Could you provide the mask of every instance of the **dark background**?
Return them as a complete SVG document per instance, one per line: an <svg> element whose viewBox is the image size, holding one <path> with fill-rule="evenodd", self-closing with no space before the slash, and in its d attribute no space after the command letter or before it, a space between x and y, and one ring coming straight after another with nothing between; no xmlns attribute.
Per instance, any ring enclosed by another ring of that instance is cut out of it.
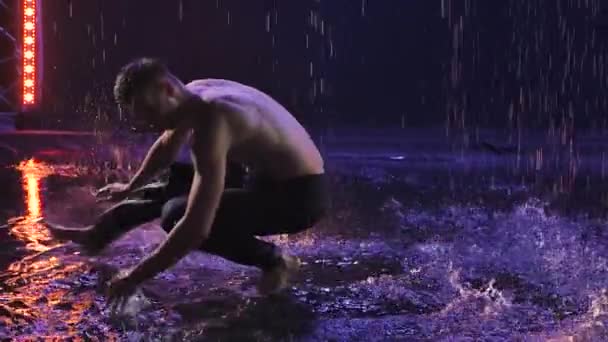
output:
<svg viewBox="0 0 608 342"><path fill-rule="evenodd" d="M282 102L307 124L326 126L410 126L447 125L459 128L488 127L546 127L568 124L580 128L606 126L606 65L608 61L605 29L597 26L602 4L599 0L512 0L498 1L476 0L297 0L193 0L171 1L147 0L44 0L44 84L42 108L47 111L94 118L111 118L116 116L110 93L113 79L120 66L136 56L154 56L162 58L184 81L208 77L233 79L261 88Z"/></svg>
<svg viewBox="0 0 608 342"><path fill-rule="evenodd" d="M19 78L17 68L19 60L17 53L19 49L17 40L19 37L17 33L19 26L17 11L18 0L8 0L0 3L0 112L7 112L14 111L16 107L17 101L20 101L19 92Z"/></svg>

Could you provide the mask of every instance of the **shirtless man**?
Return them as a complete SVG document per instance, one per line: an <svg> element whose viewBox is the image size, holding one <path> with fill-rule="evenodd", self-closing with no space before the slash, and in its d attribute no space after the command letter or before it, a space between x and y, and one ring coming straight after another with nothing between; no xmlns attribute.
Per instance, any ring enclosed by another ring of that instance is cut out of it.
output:
<svg viewBox="0 0 608 342"><path fill-rule="evenodd" d="M109 283L109 293L112 300L124 299L132 293L138 285L170 267L192 250L197 249L220 256L234 262L259 268L263 272L257 288L261 294L271 294L286 287L288 273L299 265L297 258L283 254L277 246L256 237L300 232L315 225L327 212L329 199L323 160L317 148L306 131L286 109L266 94L253 88L233 81L214 79L197 80L185 85L158 60L143 58L134 61L123 67L116 79L114 95L121 111L133 114L135 118L163 132L150 149L141 166L128 184L114 183L100 190L100 195L123 198L149 181L156 174L170 165L183 144L188 142L195 171L188 196L171 200L163 209L163 227L168 233L166 240L150 255L133 268L119 272ZM48 225L56 236L84 244L100 244L90 236L115 239L118 235L100 231L112 228L107 225L96 225L86 229L67 228ZM227 163L249 164L254 175L253 185L243 189L224 189Z"/></svg>

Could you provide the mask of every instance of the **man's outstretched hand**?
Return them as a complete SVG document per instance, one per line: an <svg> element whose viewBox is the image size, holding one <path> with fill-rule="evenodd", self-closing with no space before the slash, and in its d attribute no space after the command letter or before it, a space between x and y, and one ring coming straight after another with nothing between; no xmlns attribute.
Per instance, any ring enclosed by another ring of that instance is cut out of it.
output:
<svg viewBox="0 0 608 342"><path fill-rule="evenodd" d="M135 292L139 284L132 278L130 269L125 270L120 270L108 283L107 293L109 302L113 312L117 310L121 311L128 300Z"/></svg>
<svg viewBox="0 0 608 342"><path fill-rule="evenodd" d="M105 186L99 190L95 194L99 201L121 200L125 198L129 195L130 191L129 185L125 183L112 183Z"/></svg>

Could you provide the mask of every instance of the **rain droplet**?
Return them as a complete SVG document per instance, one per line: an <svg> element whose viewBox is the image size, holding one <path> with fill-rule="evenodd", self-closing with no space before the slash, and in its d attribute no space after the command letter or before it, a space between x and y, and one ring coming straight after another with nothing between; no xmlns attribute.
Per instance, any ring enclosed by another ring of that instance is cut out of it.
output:
<svg viewBox="0 0 608 342"><path fill-rule="evenodd" d="M103 13L100 13L100 37L103 42L104 39L104 20Z"/></svg>
<svg viewBox="0 0 608 342"><path fill-rule="evenodd" d="M270 13L267 13L266 18L266 31L269 32L270 32L271 26L271 17Z"/></svg>
<svg viewBox="0 0 608 342"><path fill-rule="evenodd" d="M182 20L183 22L183 0L180 0L179 4L178 15L180 23Z"/></svg>

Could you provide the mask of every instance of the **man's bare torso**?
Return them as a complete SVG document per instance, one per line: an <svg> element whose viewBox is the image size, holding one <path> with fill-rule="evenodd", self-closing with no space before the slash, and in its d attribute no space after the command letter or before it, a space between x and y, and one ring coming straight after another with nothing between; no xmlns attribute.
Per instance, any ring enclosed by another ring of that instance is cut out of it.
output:
<svg viewBox="0 0 608 342"><path fill-rule="evenodd" d="M219 114L225 117L228 124L232 139L228 155L228 160L250 165L256 173L278 180L313 174L325 173L323 160L317 148L307 132L301 125L283 106L266 94L254 88L232 81L216 79L205 79L192 82L186 85L187 89L200 97L207 102L218 104L222 110Z"/></svg>

